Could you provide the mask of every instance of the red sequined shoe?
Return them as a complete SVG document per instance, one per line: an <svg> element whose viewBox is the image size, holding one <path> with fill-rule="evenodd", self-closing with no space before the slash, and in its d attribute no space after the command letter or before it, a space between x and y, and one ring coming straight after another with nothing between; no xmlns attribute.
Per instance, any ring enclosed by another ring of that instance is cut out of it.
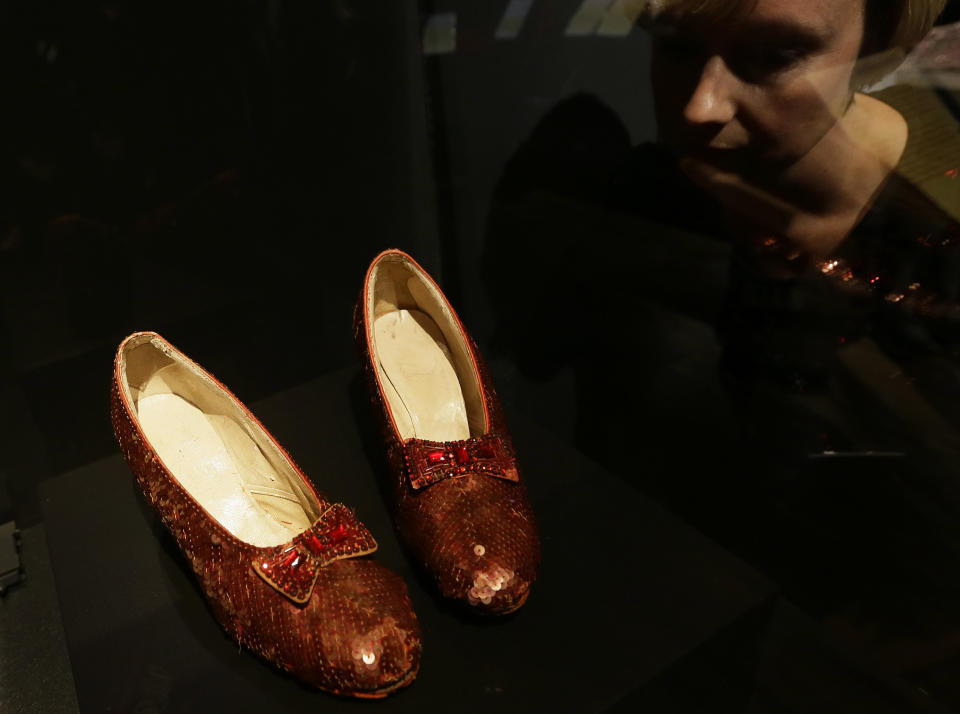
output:
<svg viewBox="0 0 960 714"><path fill-rule="evenodd" d="M381 697L412 682L418 670L421 650L419 626L402 579L366 556L377 548L375 540L350 510L323 497L258 421L226 388L156 333L134 333L119 346L115 362L111 400L111 422L124 455L147 498L186 555L219 623L234 639L278 667L325 691L360 697Z"/></svg>
<svg viewBox="0 0 960 714"><path fill-rule="evenodd" d="M540 560L539 540L532 509L518 469L509 432L484 363L476 347L438 286L408 254L390 249L377 256L369 267L354 317L354 331L385 442L395 501L395 515L399 532L416 557L433 576L442 594L460 601L481 613L500 614L514 611L526 601Z"/></svg>

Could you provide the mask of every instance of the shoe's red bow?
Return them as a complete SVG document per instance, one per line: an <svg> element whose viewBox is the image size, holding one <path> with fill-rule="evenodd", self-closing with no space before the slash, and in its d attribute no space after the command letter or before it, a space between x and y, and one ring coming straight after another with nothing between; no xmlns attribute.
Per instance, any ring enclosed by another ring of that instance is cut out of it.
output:
<svg viewBox="0 0 960 714"><path fill-rule="evenodd" d="M290 543L276 547L268 557L257 560L253 565L255 572L274 588L296 603L303 604L309 600L321 568L336 560L364 555L376 551L377 544L365 526L359 521L351 510L342 504L332 504L310 528L297 535Z"/></svg>
<svg viewBox="0 0 960 714"><path fill-rule="evenodd" d="M507 451L501 439L494 434L487 434L462 441L438 442L415 439L408 440L404 446L406 470L411 486L415 489L420 489L442 480L472 473L481 473L515 482L520 481L514 459Z"/></svg>

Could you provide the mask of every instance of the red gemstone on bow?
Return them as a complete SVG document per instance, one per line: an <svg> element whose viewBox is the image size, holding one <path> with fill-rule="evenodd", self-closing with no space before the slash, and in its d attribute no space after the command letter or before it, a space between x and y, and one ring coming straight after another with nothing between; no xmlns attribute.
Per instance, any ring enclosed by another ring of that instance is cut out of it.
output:
<svg viewBox="0 0 960 714"><path fill-rule="evenodd" d="M514 460L498 436L487 434L462 441L439 442L411 439L404 445L407 474L413 489L421 489L445 479L458 477L473 473L480 473L515 482L519 480Z"/></svg>
<svg viewBox="0 0 960 714"><path fill-rule="evenodd" d="M329 532L328 536L333 544L337 544L342 542L349 536L349 532L346 526L341 523Z"/></svg>
<svg viewBox="0 0 960 714"><path fill-rule="evenodd" d="M495 453L490 445L486 443L479 443L475 450L476 456L480 459L492 459L496 457Z"/></svg>
<svg viewBox="0 0 960 714"><path fill-rule="evenodd" d="M311 528L296 536L291 543L273 549L272 554L253 566L254 571L271 586L300 605L308 601L321 568L338 559L358 556L375 551L377 546L369 532L350 510L341 504L334 504L324 511Z"/></svg>
<svg viewBox="0 0 960 714"><path fill-rule="evenodd" d="M315 534L311 534L307 541L307 546L313 553L313 554L318 556L322 554L326 546Z"/></svg>

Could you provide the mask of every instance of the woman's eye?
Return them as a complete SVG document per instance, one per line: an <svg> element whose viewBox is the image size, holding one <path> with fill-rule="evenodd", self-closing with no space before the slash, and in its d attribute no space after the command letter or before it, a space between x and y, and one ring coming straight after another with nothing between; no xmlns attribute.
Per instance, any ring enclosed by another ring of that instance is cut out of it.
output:
<svg viewBox="0 0 960 714"><path fill-rule="evenodd" d="M653 45L654 51L668 58L673 62L693 62L703 54L703 45L695 36L681 30L675 26L664 23L654 27L651 32L653 39Z"/></svg>
<svg viewBox="0 0 960 714"><path fill-rule="evenodd" d="M692 38L674 31L658 31L653 34L654 47L656 51L669 57L674 61L692 61L701 56L703 50L700 44Z"/></svg>
<svg viewBox="0 0 960 714"><path fill-rule="evenodd" d="M744 49L737 54L736 62L738 73L751 78L757 78L781 72L791 68L802 60L806 54L801 49L770 46L757 46Z"/></svg>

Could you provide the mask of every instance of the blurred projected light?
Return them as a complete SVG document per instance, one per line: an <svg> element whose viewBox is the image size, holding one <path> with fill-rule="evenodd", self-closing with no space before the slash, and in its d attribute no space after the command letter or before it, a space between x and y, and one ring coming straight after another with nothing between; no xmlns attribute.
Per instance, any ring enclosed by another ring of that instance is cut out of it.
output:
<svg viewBox="0 0 960 714"><path fill-rule="evenodd" d="M43 41L38 41L36 47L37 54L48 63L51 64L56 61L58 54L58 49L56 45L47 43Z"/></svg>
<svg viewBox="0 0 960 714"><path fill-rule="evenodd" d="M596 35L611 37L625 37L631 32L634 23L644 4L636 0L584 0L568 24L564 34L571 37Z"/></svg>
<svg viewBox="0 0 960 714"><path fill-rule="evenodd" d="M615 0L613 4L604 15L596 31L596 35L610 37L625 37L629 35L642 8L642 4L634 0Z"/></svg>
<svg viewBox="0 0 960 714"><path fill-rule="evenodd" d="M423 53L427 55L444 54L453 53L456 49L457 16L456 12L433 13L426 21L423 32Z"/></svg>
<svg viewBox="0 0 960 714"><path fill-rule="evenodd" d="M533 0L510 0L497 28L494 35L496 39L515 39L519 34L533 4Z"/></svg>
<svg viewBox="0 0 960 714"><path fill-rule="evenodd" d="M571 18L565 34L569 37L585 37L594 33L600 25L610 5L617 0L583 0L583 2Z"/></svg>

